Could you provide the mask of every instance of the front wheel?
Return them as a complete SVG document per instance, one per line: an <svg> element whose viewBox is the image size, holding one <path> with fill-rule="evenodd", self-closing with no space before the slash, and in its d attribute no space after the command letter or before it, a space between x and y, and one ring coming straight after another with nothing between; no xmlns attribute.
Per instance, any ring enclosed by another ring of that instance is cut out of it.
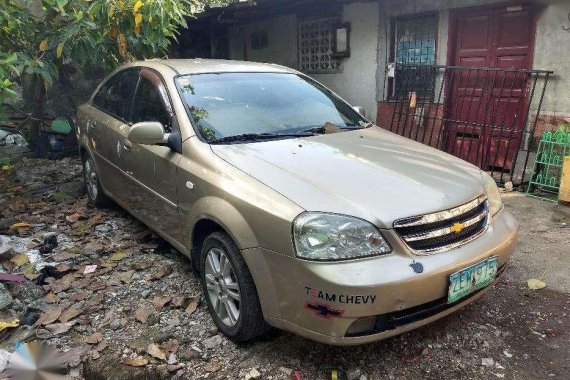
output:
<svg viewBox="0 0 570 380"><path fill-rule="evenodd" d="M238 248L230 236L223 232L214 232L205 239L201 247L200 274L202 286L210 314L218 328L222 333L235 342L242 342L250 340L262 334L268 330L268 326L264 320L256 288L252 277Z"/></svg>

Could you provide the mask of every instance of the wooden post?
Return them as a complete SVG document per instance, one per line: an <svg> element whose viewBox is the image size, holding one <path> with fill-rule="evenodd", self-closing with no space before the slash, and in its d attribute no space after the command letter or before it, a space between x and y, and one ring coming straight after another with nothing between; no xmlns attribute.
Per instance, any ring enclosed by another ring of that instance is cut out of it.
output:
<svg viewBox="0 0 570 380"><path fill-rule="evenodd" d="M559 199L562 202L570 202L570 156L566 156L563 163L562 172L560 180Z"/></svg>

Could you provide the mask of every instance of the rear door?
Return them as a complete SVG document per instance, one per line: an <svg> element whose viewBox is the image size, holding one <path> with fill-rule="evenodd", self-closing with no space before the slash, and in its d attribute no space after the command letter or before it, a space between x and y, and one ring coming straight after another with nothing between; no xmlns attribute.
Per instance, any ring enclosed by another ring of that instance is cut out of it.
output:
<svg viewBox="0 0 570 380"><path fill-rule="evenodd" d="M125 188L126 202L127 207L135 212L137 216L154 228L180 242L183 241L181 225L178 214L176 184L177 166L182 154L173 150L165 144L153 145L139 144L128 141L129 147L123 154L122 158L125 170L130 180ZM167 133L174 132L179 132L169 94L160 75L154 70L147 68L142 68L133 103L131 120L133 124L145 121L156 121L161 123Z"/></svg>
<svg viewBox="0 0 570 380"><path fill-rule="evenodd" d="M121 200L121 190L125 181L120 158L123 152L123 142L128 132L131 106L139 74L139 68L130 68L118 72L107 80L95 96L91 105L94 109L91 114L92 118L87 122L87 132L89 147L94 159L102 186L115 197Z"/></svg>

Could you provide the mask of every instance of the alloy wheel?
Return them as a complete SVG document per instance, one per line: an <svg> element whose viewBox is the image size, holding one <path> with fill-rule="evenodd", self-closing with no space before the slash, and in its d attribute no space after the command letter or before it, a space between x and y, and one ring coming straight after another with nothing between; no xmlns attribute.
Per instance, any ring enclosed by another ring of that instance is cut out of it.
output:
<svg viewBox="0 0 570 380"><path fill-rule="evenodd" d="M205 277L208 296L212 306L218 318L227 326L232 327L238 323L240 312L241 299L239 286L234 268L225 252L219 248L211 248L207 254L205 262Z"/></svg>

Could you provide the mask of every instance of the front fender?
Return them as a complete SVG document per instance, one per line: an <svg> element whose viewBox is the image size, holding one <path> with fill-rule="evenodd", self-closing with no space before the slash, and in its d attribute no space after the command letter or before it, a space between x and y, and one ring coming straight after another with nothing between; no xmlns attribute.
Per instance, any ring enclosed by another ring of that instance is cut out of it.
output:
<svg viewBox="0 0 570 380"><path fill-rule="evenodd" d="M221 198L213 196L206 196L198 200L191 208L185 224L185 238L186 236L185 246L189 247L193 246L192 238L194 226L202 219L207 219L217 223L230 235L240 249L254 248L260 245L258 240L250 225L238 210L227 201Z"/></svg>

